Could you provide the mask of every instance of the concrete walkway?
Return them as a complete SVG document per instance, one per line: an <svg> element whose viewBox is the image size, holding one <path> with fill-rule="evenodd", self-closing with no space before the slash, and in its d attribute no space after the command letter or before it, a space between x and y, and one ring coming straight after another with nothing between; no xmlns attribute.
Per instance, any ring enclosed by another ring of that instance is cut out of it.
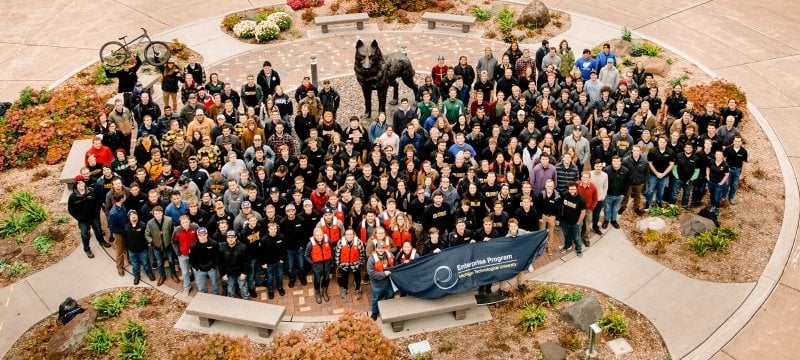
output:
<svg viewBox="0 0 800 360"><path fill-rule="evenodd" d="M644 314L658 327L675 358L707 359L715 355L719 359L791 358L800 351L800 343L794 340L794 331L800 324L800 262L800 248L796 245L798 210L797 176L800 147L793 139L800 110L799 74L786 70L800 66L800 41L793 36L800 28L798 5L788 0L759 4L741 0L679 0L668 2L624 0L598 3L590 0L548 1L547 5L573 12L573 28L556 40L567 37L575 48L586 47L619 35L619 23L633 29L636 34L653 40L739 85L748 93L753 111L776 148L786 187L786 209L782 232L772 258L760 280L754 284L715 284L686 278L660 266L635 251L619 232L613 232L589 251L583 259L569 259L555 271L552 266L540 270L536 279L569 282L589 286L624 301ZM142 10L128 0L106 0L78 6L64 0L49 2L36 0L6 4L0 18L7 26L0 30L0 96L13 99L21 86L44 86L96 59L98 46L120 34L135 34L140 24L165 41L177 38L204 54L208 67L224 67L240 58L265 56L302 59L295 50L314 51L330 57L331 69L320 68L321 77L340 75L352 68L352 50L337 44L353 43L347 35L272 46L256 47L228 38L218 30L219 14L268 3L264 1L229 1L194 7L186 0L166 2L157 0ZM101 256L90 261L78 250L59 264L0 290L0 302L5 305L0 317L0 355L28 328L55 310L66 295L81 297L105 288L130 285L130 278L117 278L110 260ZM490 42L497 48L505 48L497 43L448 35L387 32L362 36L383 37L397 48L400 43L409 44L409 54L414 56L413 45L433 41L453 53L479 54L479 49L465 46ZM308 68L301 59L296 67L281 68L287 84L297 84ZM75 22L89 13L104 14L106 20ZM238 55L246 56L225 60L215 57ZM316 45L334 46L334 53ZM578 15L590 12L599 19ZM91 275L93 282L78 281Z"/></svg>

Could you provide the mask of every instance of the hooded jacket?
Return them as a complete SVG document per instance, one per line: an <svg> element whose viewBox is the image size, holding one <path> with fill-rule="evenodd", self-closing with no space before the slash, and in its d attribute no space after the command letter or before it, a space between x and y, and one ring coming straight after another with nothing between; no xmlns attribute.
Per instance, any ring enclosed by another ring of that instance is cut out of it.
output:
<svg viewBox="0 0 800 360"><path fill-rule="evenodd" d="M74 187L71 195L68 200L68 213L80 223L87 223L99 218L98 205L97 200L94 194L94 190L88 187L88 184L83 193L78 192L77 187Z"/></svg>

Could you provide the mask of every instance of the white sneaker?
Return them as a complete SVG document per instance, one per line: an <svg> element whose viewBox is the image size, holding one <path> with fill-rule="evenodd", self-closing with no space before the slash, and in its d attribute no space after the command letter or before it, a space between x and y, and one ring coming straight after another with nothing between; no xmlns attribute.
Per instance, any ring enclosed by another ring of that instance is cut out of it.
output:
<svg viewBox="0 0 800 360"><path fill-rule="evenodd" d="M185 297L189 297L191 289L189 288L185 288L183 291L183 296Z"/></svg>

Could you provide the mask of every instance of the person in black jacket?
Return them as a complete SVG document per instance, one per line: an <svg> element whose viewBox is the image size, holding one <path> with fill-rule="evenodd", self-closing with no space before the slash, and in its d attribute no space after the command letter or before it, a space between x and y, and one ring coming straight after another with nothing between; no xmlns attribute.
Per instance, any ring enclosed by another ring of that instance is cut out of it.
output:
<svg viewBox="0 0 800 360"><path fill-rule="evenodd" d="M266 270L266 278L265 285L267 289L269 299L273 299L276 287L280 296L285 296L285 291L283 285L283 271L284 263L287 258L286 245L283 235L278 232L278 224L274 222L270 222L267 226L267 234L262 238L263 245L260 250L259 254L261 267Z"/></svg>
<svg viewBox="0 0 800 360"><path fill-rule="evenodd" d="M297 215L296 206L291 203L285 206L286 217L282 219L280 224L279 229L286 241L285 247L287 251L289 287L294 288L296 280L299 277L301 285L306 285L307 282L304 269L304 247L307 243L305 240L309 238L311 234L306 224L305 218L301 215Z"/></svg>
<svg viewBox="0 0 800 360"><path fill-rule="evenodd" d="M440 240L439 231L435 226L429 230L428 238L423 245L423 255L437 254L447 247L447 244ZM457 230L459 225L456 225ZM453 236L453 234L450 235Z"/></svg>
<svg viewBox="0 0 800 360"><path fill-rule="evenodd" d="M226 235L226 242L220 245L219 252L219 269L222 281L226 286L228 297L234 297L237 288L243 299L247 300L249 296L247 281L248 265L249 261L248 251L246 245L238 241L236 232L230 229Z"/></svg>
<svg viewBox="0 0 800 360"><path fill-rule="evenodd" d="M326 80L321 81L323 86L319 93L318 97L321 102L323 106L323 111L330 111L333 115L335 120L337 118L337 112L339 107L340 101L340 96L336 90L332 88L330 84L330 80Z"/></svg>
<svg viewBox="0 0 800 360"><path fill-rule="evenodd" d="M639 215L644 214L641 204L643 193L643 187L648 178L650 171L647 159L641 153L641 147L638 145L634 145L630 154L623 161L623 165L628 169L628 189L620 207L619 214L623 214L631 197L634 201L635 214Z"/></svg>
<svg viewBox="0 0 800 360"><path fill-rule="evenodd" d="M125 105L132 109L133 107L129 99L131 93L138 80L138 75L137 73L142 63L141 58L137 55L134 60L136 61L133 66L128 62L122 65L121 69L115 72L110 72L108 68L104 69L106 77L111 78L118 78L118 93L124 93Z"/></svg>
<svg viewBox="0 0 800 360"><path fill-rule="evenodd" d="M209 238L208 230L204 226L197 229L198 241L190 246L189 260L195 277L195 281L197 285L199 292L207 293L207 279L211 280L212 293L216 295L219 294L217 280L217 267L219 255L219 246L217 242Z"/></svg>
<svg viewBox="0 0 800 360"><path fill-rule="evenodd" d="M257 78L257 82L261 87L265 97L272 95L275 91L275 87L279 86L281 83L280 77L277 71L274 70L270 61L263 61L263 69L258 73Z"/></svg>
<svg viewBox="0 0 800 360"><path fill-rule="evenodd" d="M89 242L90 240L89 233L90 227L93 231L95 237L103 247L111 247L110 243L106 242L103 238L100 222L97 200L93 190L87 187L86 181L81 174L75 178L73 191L68 200L68 210L71 216L77 220L84 251L89 258L95 257L90 248Z"/></svg>
<svg viewBox="0 0 800 360"><path fill-rule="evenodd" d="M454 227L454 221L450 205L443 201L444 198L441 190L436 190L432 196L433 202L425 208L422 218L422 222L423 228L429 229L434 226L440 229L440 234L446 236Z"/></svg>
<svg viewBox="0 0 800 360"><path fill-rule="evenodd" d="M605 200L604 219L602 226L603 229L607 229L609 222L618 230L619 226L617 219L621 203L626 193L628 186L629 171L627 167L623 166L619 155L614 155L611 160L611 164L606 166L604 171L608 176L608 187Z"/></svg>
<svg viewBox="0 0 800 360"><path fill-rule="evenodd" d="M134 280L133 284L138 286L140 279L140 273L142 266L150 281L156 280L148 259L148 243L145 237L145 223L139 221L137 211L131 209L127 214L129 221L125 226L122 233L122 237L130 259Z"/></svg>

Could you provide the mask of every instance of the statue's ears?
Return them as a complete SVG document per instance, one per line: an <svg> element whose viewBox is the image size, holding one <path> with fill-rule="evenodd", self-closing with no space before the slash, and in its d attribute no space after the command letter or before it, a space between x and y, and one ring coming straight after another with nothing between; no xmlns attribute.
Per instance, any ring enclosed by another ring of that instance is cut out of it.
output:
<svg viewBox="0 0 800 360"><path fill-rule="evenodd" d="M377 49L379 48L379 46L376 39L374 39L371 44L371 47Z"/></svg>
<svg viewBox="0 0 800 360"><path fill-rule="evenodd" d="M364 45L364 43L359 39L356 44L356 47L357 49L363 47Z"/></svg>

